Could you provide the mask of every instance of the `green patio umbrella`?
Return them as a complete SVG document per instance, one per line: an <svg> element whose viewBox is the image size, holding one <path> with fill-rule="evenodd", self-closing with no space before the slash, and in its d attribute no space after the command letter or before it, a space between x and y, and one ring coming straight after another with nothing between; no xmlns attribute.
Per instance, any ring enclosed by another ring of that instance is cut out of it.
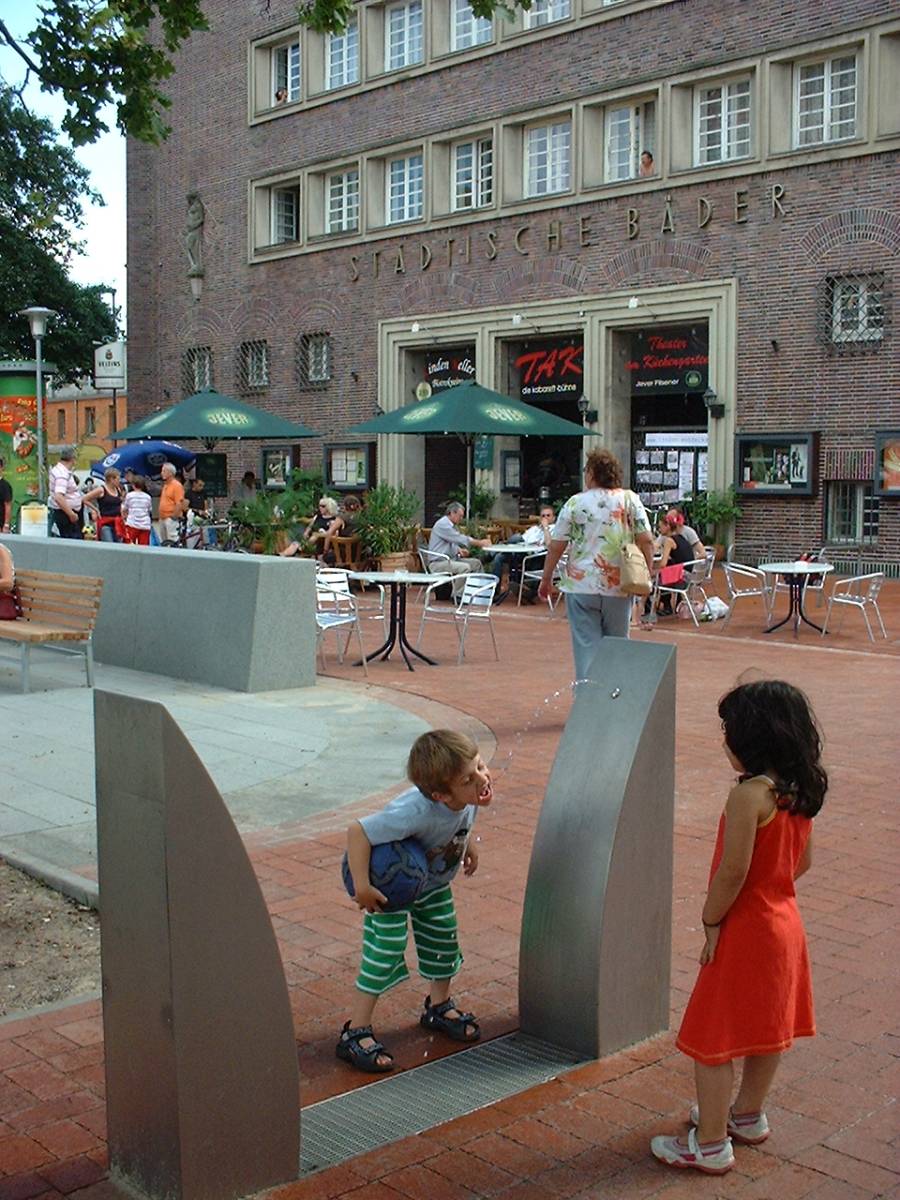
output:
<svg viewBox="0 0 900 1200"><path fill-rule="evenodd" d="M315 431L302 424L288 421L278 416L219 393L210 388L200 391L168 409L154 413L115 432L109 436L122 440L136 440L145 438L190 439L202 440L210 447L220 440L249 438L264 439L302 438L319 436Z"/></svg>
<svg viewBox="0 0 900 1200"><path fill-rule="evenodd" d="M467 446L466 511L468 515L470 505L472 448L475 436L483 435L536 436L586 436L590 431L582 426L472 382L467 382L446 389L428 398L384 414L354 427L347 432L354 434L372 433L385 434L458 434Z"/></svg>

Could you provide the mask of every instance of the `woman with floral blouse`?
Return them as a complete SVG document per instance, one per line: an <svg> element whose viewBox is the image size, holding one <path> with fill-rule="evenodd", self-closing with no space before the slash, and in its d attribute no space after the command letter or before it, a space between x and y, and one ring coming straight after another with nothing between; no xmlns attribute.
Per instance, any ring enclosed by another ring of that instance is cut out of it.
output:
<svg viewBox="0 0 900 1200"><path fill-rule="evenodd" d="M554 571L562 555L569 551L558 587L565 596L574 656L576 682L585 678L603 636L628 637L631 597L620 590L621 551L624 544L633 541L643 552L649 568L652 564L653 544L648 517L639 497L622 486L622 468L615 456L607 450L596 450L587 455L584 472L586 488L565 502L554 527L539 592L542 599L547 599L551 593Z"/></svg>

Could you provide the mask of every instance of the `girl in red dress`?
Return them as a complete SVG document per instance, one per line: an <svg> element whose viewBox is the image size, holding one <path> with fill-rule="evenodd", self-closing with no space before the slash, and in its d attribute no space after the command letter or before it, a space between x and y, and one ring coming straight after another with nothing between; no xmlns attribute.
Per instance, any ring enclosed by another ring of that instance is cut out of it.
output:
<svg viewBox="0 0 900 1200"><path fill-rule="evenodd" d="M821 740L808 700L802 692L785 682L766 681L743 684L726 695L719 703L726 756L739 775L720 820L702 921L705 934L700 971L676 1040L677 1047L694 1060L698 1105L691 1110L691 1127L686 1138L655 1137L650 1144L654 1157L669 1165L722 1175L734 1165L732 1143L759 1144L769 1133L764 1104L782 1054L796 1038L815 1034L809 961L804 930L796 902L794 881L811 867L811 823L823 802L829 780L820 762ZM744 1059L740 1087L732 1104L734 1058Z"/></svg>

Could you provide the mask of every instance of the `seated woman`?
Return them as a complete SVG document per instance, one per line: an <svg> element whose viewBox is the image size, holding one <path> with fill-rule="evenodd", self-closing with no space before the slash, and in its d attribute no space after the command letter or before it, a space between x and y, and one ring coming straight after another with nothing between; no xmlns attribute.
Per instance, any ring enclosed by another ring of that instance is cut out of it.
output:
<svg viewBox="0 0 900 1200"><path fill-rule="evenodd" d="M119 471L115 468L108 468L104 473L104 483L85 494L84 503L97 513L96 524L98 540L105 542L123 542L125 538L124 526L121 514L122 501L125 495L125 489L121 482Z"/></svg>
<svg viewBox="0 0 900 1200"><path fill-rule="evenodd" d="M0 544L0 619L15 619L18 615L18 610L13 591L15 580L13 561L11 553L4 545Z"/></svg>
<svg viewBox="0 0 900 1200"><path fill-rule="evenodd" d="M324 557L319 546L329 535L334 536L338 534L343 525L343 519L338 516L338 503L333 497L323 496L318 503L318 512L302 531L279 554L284 557L291 557L300 554L304 548L316 547L317 557Z"/></svg>
<svg viewBox="0 0 900 1200"><path fill-rule="evenodd" d="M693 562L695 556L687 539L681 532L672 512L659 519L657 551L660 556L654 563L653 570L659 581L667 587L684 588L685 563ZM668 616L674 615L670 594L666 594L660 598L657 609L659 615ZM650 615L650 599L645 607L645 618Z"/></svg>
<svg viewBox="0 0 900 1200"><path fill-rule="evenodd" d="M335 562L335 554L332 544L332 537L348 538L355 536L355 519L361 510L361 501L354 495L349 495L344 500L343 507L336 517L333 525L338 526L329 528L323 541L322 552L323 561L330 563Z"/></svg>
<svg viewBox="0 0 900 1200"><path fill-rule="evenodd" d="M700 537L694 529L686 524L684 515L679 509L671 509L665 515L666 520L686 541L692 553L692 560L702 560L705 556L705 548Z"/></svg>

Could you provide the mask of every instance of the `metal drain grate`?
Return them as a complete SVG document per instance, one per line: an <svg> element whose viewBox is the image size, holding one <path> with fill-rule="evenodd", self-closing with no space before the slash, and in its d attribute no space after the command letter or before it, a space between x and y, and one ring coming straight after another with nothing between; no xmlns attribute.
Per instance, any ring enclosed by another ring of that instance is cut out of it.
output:
<svg viewBox="0 0 900 1200"><path fill-rule="evenodd" d="M302 1113L301 1175L307 1175L414 1134L422 1132L547 1081L587 1060L562 1049L520 1034L511 1034L305 1108Z"/></svg>

